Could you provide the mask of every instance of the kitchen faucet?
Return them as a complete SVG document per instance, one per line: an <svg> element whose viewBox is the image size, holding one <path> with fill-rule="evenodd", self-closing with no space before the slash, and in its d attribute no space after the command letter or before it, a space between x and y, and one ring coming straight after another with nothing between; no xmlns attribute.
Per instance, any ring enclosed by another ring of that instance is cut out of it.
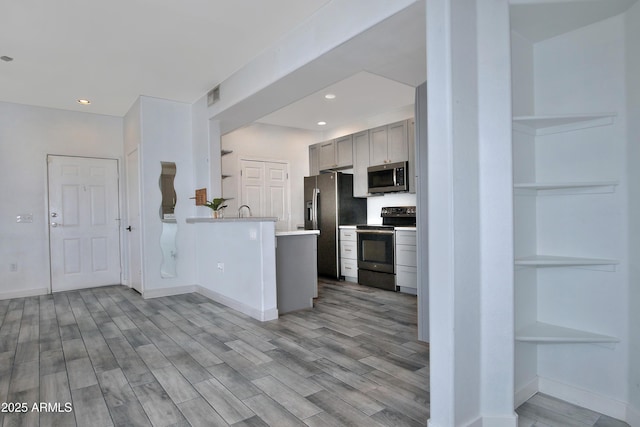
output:
<svg viewBox="0 0 640 427"><path fill-rule="evenodd" d="M245 207L247 208L249 212L249 213L250 218L252 215L251 210L249 206L245 204L242 204L238 209L238 217L241 218L242 216L241 211L243 207Z"/></svg>

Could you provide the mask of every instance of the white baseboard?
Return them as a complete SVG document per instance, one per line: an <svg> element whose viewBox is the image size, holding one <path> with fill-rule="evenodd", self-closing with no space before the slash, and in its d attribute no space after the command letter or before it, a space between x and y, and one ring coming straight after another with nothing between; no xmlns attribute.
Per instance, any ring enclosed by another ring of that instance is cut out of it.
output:
<svg viewBox="0 0 640 427"><path fill-rule="evenodd" d="M0 293L0 300L29 297L36 296L45 295L49 294L49 288L37 288L35 289L22 290L16 291L6 292Z"/></svg>
<svg viewBox="0 0 640 427"><path fill-rule="evenodd" d="M277 308L270 309L263 311L258 310L246 305L239 301L235 300L216 292L198 285L186 285L184 286L172 287L148 290L144 290L143 295L144 299L154 298L177 295L196 292L226 306L249 316L260 321L266 321L278 319L278 312Z"/></svg>
<svg viewBox="0 0 640 427"><path fill-rule="evenodd" d="M627 403L613 399L607 396L566 384L544 377L538 377L538 391L571 403L609 416L621 420L628 421L627 419L629 408ZM640 425L636 424L631 423L631 425Z"/></svg>
<svg viewBox="0 0 640 427"><path fill-rule="evenodd" d="M197 285L186 285L182 286L163 288L147 290L148 289L143 290L143 298L146 299L163 297L168 296L179 295L189 293L198 292L200 287Z"/></svg>
<svg viewBox="0 0 640 427"><path fill-rule="evenodd" d="M479 424L475 423L472 425L475 427L481 427L485 426L490 427L517 427L518 423L518 416L515 412L511 415L498 417L496 416L490 416L482 417Z"/></svg>
<svg viewBox="0 0 640 427"><path fill-rule="evenodd" d="M211 290L197 285L197 292L213 300L226 306L249 316L260 321L266 321L278 319L278 312L277 308L269 309L264 311L258 310L246 305L239 301L235 300Z"/></svg>
<svg viewBox="0 0 640 427"><path fill-rule="evenodd" d="M534 395L539 391L538 377L536 377L528 383L527 383L516 391L515 394L514 403L516 408L520 406Z"/></svg>

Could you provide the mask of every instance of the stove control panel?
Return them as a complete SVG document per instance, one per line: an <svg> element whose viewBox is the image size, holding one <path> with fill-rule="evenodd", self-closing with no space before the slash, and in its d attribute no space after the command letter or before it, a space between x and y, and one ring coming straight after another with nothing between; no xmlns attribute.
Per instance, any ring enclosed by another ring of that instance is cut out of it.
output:
<svg viewBox="0 0 640 427"><path fill-rule="evenodd" d="M416 206L401 206L399 207L383 207L381 210L381 217L416 217Z"/></svg>

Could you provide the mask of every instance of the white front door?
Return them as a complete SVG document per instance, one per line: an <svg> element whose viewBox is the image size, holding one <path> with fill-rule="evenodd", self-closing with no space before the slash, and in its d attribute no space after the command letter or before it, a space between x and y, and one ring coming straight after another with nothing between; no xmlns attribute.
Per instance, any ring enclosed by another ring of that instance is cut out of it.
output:
<svg viewBox="0 0 640 427"><path fill-rule="evenodd" d="M52 292L116 284L121 283L118 190L118 165L116 159L105 159L58 156L48 155L50 252Z"/></svg>
<svg viewBox="0 0 640 427"><path fill-rule="evenodd" d="M141 240L140 225L140 202L139 179L139 155L137 149L127 155L126 169L127 177L127 210L126 233L128 260L128 285L142 294Z"/></svg>
<svg viewBox="0 0 640 427"><path fill-rule="evenodd" d="M252 160L241 160L241 201L240 205L245 204L250 207L253 216L272 217L278 218L275 229L284 230L289 229L290 208L288 178L288 164L283 162L275 162Z"/></svg>

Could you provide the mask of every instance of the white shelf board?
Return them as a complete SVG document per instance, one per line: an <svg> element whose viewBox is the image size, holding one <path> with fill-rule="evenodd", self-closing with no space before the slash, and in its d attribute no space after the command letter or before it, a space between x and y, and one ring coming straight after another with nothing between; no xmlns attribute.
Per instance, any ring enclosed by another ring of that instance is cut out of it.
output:
<svg viewBox="0 0 640 427"><path fill-rule="evenodd" d="M547 323L539 322L534 323L516 331L516 341L538 343L615 343L620 341L616 337L593 333L581 330L563 327Z"/></svg>
<svg viewBox="0 0 640 427"><path fill-rule="evenodd" d="M596 181L592 182L558 182L536 183L522 183L514 184L514 190L518 191L522 194L584 194L611 193L615 191L615 187L618 185L618 181Z"/></svg>
<svg viewBox="0 0 640 427"><path fill-rule="evenodd" d="M588 266L611 265L615 265L619 264L619 260L608 259L592 258L572 257L548 255L532 255L534 256L519 257L515 259L515 265L524 266L546 267L561 266Z"/></svg>
<svg viewBox="0 0 640 427"><path fill-rule="evenodd" d="M569 1L539 0L510 0L510 13L512 29L532 42L536 42L551 38L617 15L627 10L637 0L573 0Z"/></svg>
<svg viewBox="0 0 640 427"><path fill-rule="evenodd" d="M574 131L589 128L609 125L613 123L616 113L598 113L594 114L547 115L519 116L513 118L513 130L535 136Z"/></svg>

